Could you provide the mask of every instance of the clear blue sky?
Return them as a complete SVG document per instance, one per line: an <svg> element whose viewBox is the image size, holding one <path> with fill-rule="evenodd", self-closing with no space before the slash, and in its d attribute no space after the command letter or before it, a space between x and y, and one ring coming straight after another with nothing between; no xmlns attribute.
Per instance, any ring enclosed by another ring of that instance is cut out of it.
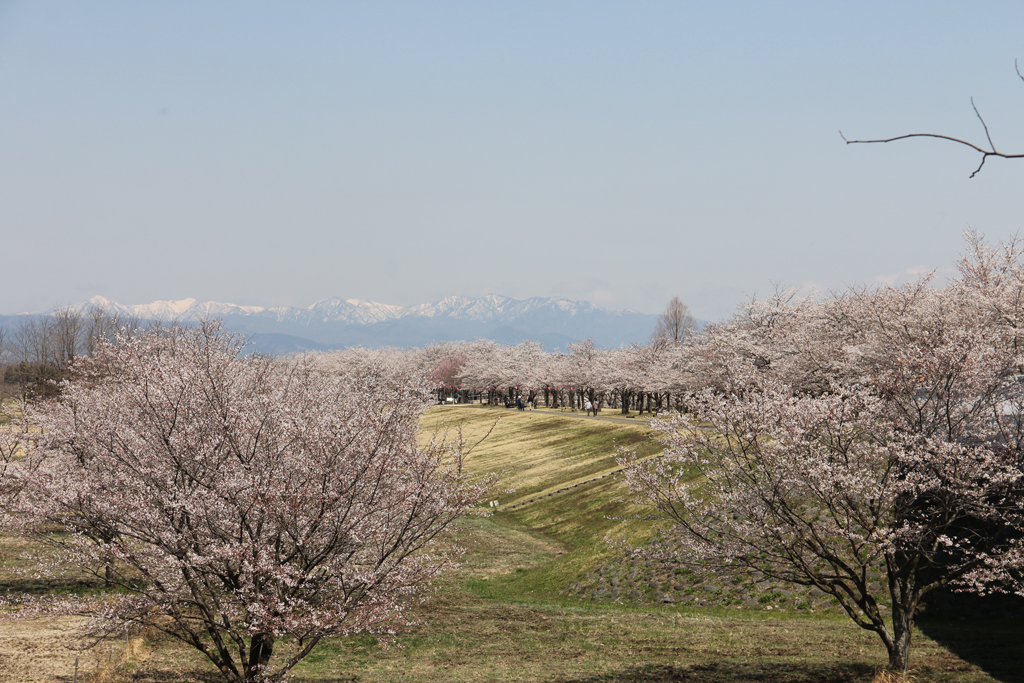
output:
<svg viewBox="0 0 1024 683"><path fill-rule="evenodd" d="M1024 161L991 161L976 179L967 179L979 160L966 150L937 142L913 141L883 146L845 146L837 133L871 138L922 130L984 140L969 103L972 95L1003 151L1024 152L1024 85L1014 72L1014 58L1024 61L1024 3L588 2L0 2L0 313L39 310L100 295L127 304L192 297L248 305L308 305L329 295L407 305L452 295L571 296L611 307L656 312L677 294L703 319L722 319L749 295L766 293L776 284L825 289L903 279L911 272L952 266L969 225L998 240L1024 227Z"/></svg>

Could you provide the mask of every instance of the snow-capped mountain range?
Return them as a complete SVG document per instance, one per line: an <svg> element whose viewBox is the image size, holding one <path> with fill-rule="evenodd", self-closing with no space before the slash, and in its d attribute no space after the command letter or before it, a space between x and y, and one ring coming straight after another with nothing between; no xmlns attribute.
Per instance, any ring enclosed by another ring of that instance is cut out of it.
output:
<svg viewBox="0 0 1024 683"><path fill-rule="evenodd" d="M114 314L129 315L145 320L189 322L208 317L222 318L229 327L250 335L258 347L280 352L309 348L334 348L353 345L378 346L419 346L436 341L483 338L509 343L530 339L543 341L550 349L578 339L592 338L600 346L618 346L625 343L647 341L657 316L622 310L607 310L587 302L558 297L519 300L492 294L476 298L452 296L433 304L422 304L405 307L355 299L327 298L305 308L284 306L267 308L187 299L138 305L124 305L98 296L74 307L82 312L99 306Z"/></svg>
<svg viewBox="0 0 1024 683"><path fill-rule="evenodd" d="M492 294L476 298L452 296L433 304L421 304L405 307L355 299L344 300L334 297L319 301L306 308L284 306L267 308L216 302L200 302L193 298L174 301L161 301L138 305L125 305L97 296L72 308L83 311L100 306L113 313L126 314L145 319L168 321L191 321L209 317L244 315L276 320L302 323L327 322L340 322L356 324L369 324L412 317L461 319L483 321L518 318L536 311L545 309L571 316L599 311L609 312L587 302L558 297L517 300L498 295ZM615 311L628 314L632 311Z"/></svg>

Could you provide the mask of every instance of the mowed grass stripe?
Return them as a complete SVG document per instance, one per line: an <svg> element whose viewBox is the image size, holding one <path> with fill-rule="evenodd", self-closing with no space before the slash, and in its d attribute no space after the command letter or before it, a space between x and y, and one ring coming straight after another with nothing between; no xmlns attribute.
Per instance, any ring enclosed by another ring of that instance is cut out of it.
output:
<svg viewBox="0 0 1024 683"><path fill-rule="evenodd" d="M595 420L584 420L554 412L509 410L484 406L440 406L429 411L422 422L426 434L448 430L449 437L460 427L465 440L472 445L483 439L473 450L467 462L468 467L477 472L500 472L500 489L514 489L514 493L498 496L503 508L587 482L618 470L616 458L620 446L636 450L643 458L662 452L662 445L651 438L650 428L644 423L634 424ZM501 423L485 438L497 419Z"/></svg>
<svg viewBox="0 0 1024 683"><path fill-rule="evenodd" d="M478 524L461 525L467 540L475 538L464 566L470 567L494 557L497 547L487 548L493 540L527 532L531 538L548 543L544 551L509 555L503 571L490 576L464 576L465 588L478 596L505 601L538 600L561 602L577 602L566 594L566 587L621 552L605 539L621 539L632 544L642 544L654 530L648 512L629 503L630 496L618 476L605 476L621 469L615 459L621 446L627 446L646 458L663 452L662 444L652 439L650 427L644 422L632 423L580 419L570 414L507 410L502 408L441 406L430 410L422 422L425 432L461 427L463 438L471 445L488 435L472 452L466 466L477 472L501 471L501 488L515 487L514 495L499 495L501 502L494 515ZM503 543L503 552L508 552L509 544Z"/></svg>

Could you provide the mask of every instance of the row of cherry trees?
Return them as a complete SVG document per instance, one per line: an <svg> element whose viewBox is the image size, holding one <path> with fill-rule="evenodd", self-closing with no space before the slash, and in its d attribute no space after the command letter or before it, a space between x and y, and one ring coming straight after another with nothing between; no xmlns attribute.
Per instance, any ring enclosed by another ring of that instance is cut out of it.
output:
<svg viewBox="0 0 1024 683"><path fill-rule="evenodd" d="M959 276L940 287L930 276L902 287L856 288L824 298L799 298L786 291L744 306L732 320L680 341L662 339L617 350L598 349L588 341L570 345L565 352L546 352L536 342L505 346L483 341L404 351L346 351L321 358L341 372L366 362L366 355L389 354L444 395L492 401L519 394L552 406L580 405L585 398L600 406L657 411L661 419L652 423L667 445L664 456L642 462L623 452L628 482L639 503L658 509L666 523L661 543L636 551L699 564L716 571L755 570L775 579L817 588L834 598L857 624L877 634L887 649L891 671L906 672L914 617L925 595L942 586L1024 593L1024 253L1016 240L992 247L970 233ZM873 589L870 574L881 565L886 588Z"/></svg>
<svg viewBox="0 0 1024 683"><path fill-rule="evenodd" d="M426 379L440 402L450 397L462 403L473 401L495 404L518 397L551 407L572 407L582 409L586 399L600 407L609 407L624 412L631 410L657 412L684 407L681 400L685 393L701 385L702 379L694 375L694 349L697 342L675 343L666 340L616 349L599 349L589 340L569 344L566 351L547 352L539 342L527 341L510 346L487 340L438 344L422 349L388 349L382 350L350 349L317 356L319 362L342 375L372 358L387 358Z"/></svg>

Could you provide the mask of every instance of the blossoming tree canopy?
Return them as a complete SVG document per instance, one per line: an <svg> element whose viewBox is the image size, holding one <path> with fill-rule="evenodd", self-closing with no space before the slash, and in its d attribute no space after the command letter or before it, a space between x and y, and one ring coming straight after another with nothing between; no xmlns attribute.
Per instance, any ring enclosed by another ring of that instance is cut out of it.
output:
<svg viewBox="0 0 1024 683"><path fill-rule="evenodd" d="M428 400L425 388L375 380L393 374L386 368L343 379L301 361L289 362L242 354L242 343L213 322L194 329L166 328L101 346L92 358L81 360L59 401L41 404L34 417L44 426L43 463L30 480L19 505L39 537L61 546L69 564L88 567L120 589L115 597L79 601L65 609L89 613L97 634L135 624L155 627L199 649L229 681L279 680L324 638L361 631L385 634L403 619L404 601L451 563L448 553L431 550L431 543L457 517L476 508L492 482L472 479L463 471L460 443L417 445L417 420ZM44 524L62 523L68 534L46 535ZM280 637L288 636L287 647L274 647Z"/></svg>
<svg viewBox="0 0 1024 683"><path fill-rule="evenodd" d="M652 423L668 444L663 457L640 463L627 458L627 481L643 503L657 507L672 527L661 553L722 569L740 566L779 580L815 587L835 598L857 624L878 634L888 650L890 670L906 671L914 613L925 593L952 582L1001 577L997 568L1018 567L1022 502L1021 469L1022 455L1018 337L1023 277L998 259L1009 252L983 249L973 241L973 257L961 265L962 277L939 289L924 281L897 288L852 291L821 301L773 301L749 308L744 317L711 333L721 379L717 391L705 390L687 398L691 413ZM880 565L886 589L871 585L869 574ZM983 277L997 269L1003 276Z"/></svg>

